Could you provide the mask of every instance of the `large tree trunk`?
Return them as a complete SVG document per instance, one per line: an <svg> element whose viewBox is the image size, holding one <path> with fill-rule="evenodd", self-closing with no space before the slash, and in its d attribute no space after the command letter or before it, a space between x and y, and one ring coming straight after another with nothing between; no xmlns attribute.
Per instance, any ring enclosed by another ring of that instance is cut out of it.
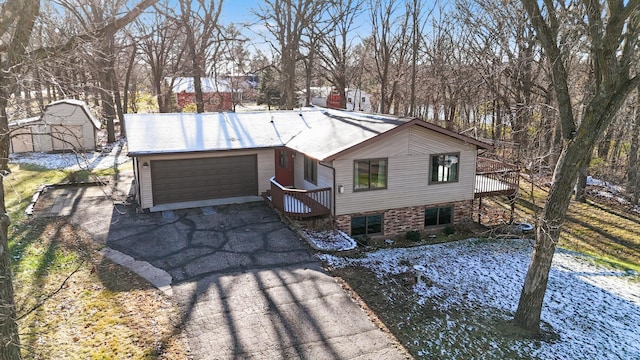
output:
<svg viewBox="0 0 640 360"><path fill-rule="evenodd" d="M104 116L106 120L107 132L107 143L111 143L115 142L115 133L114 120L116 115L115 110L113 97L110 91L112 87L111 80L111 75L109 71L105 71L103 75L103 82L101 90L101 102Z"/></svg>
<svg viewBox="0 0 640 360"><path fill-rule="evenodd" d="M591 155L590 153L585 161L584 165L579 169L578 174L577 180L575 186L575 201L586 203L586 193L587 179L589 167L589 163L591 162Z"/></svg>
<svg viewBox="0 0 640 360"><path fill-rule="evenodd" d="M122 137L126 137L126 131L124 115L128 113L129 101L129 97L131 77L133 70L135 62L137 51L137 46L134 42L133 47L126 72L123 90L122 111L123 115L120 121L120 134Z"/></svg>
<svg viewBox="0 0 640 360"><path fill-rule="evenodd" d="M0 175L0 359L20 359L20 345L18 333L18 329L16 321L16 311L14 301L14 292L12 282L11 259L8 244L8 229L11 221L6 213L4 198L3 181L4 177ZM8 96L2 91L0 95L0 135L0 168L4 172L8 168L7 164L9 145L8 121L6 110ZM1 75L0 80L4 80Z"/></svg>
<svg viewBox="0 0 640 360"><path fill-rule="evenodd" d="M281 79L283 86L282 93L285 99L281 99L281 105L284 105L285 109L290 110L294 108L296 104L295 87L296 89L295 77L296 79L295 72L297 51L296 53L289 45L284 53L288 55L287 57L282 59L283 66L283 70L282 75L285 78Z"/></svg>
<svg viewBox="0 0 640 360"><path fill-rule="evenodd" d="M589 105L579 128L574 138L568 141L561 154L557 164L547 201L537 225L536 238L530 265L527 273L514 320L518 326L529 331L538 332L543 300L546 290L549 273L554 253L568 209L572 192L576 179L579 170L587 164L598 140L626 97L628 90L623 89L615 93L600 96L592 101Z"/></svg>
<svg viewBox="0 0 640 360"><path fill-rule="evenodd" d="M535 332L539 331L539 326L543 301L547 286L549 273L556 245L560 236L561 228L565 218L577 173L584 160L585 150L580 149L573 141L563 152L556 168L553 181L548 198L537 226L536 239L531 260L520 297L518 307L514 319L516 324L524 329Z"/></svg>
<svg viewBox="0 0 640 360"><path fill-rule="evenodd" d="M195 97L197 113L203 113L205 112L204 105L204 100L203 95L201 78L199 69L196 69L197 74L193 77L194 85ZM193 66L197 66L196 62Z"/></svg>
<svg viewBox="0 0 640 360"><path fill-rule="evenodd" d="M628 165L629 166L628 175L628 180L626 188L628 192L632 194L633 204L638 204L640 197L640 156L639 152L640 148L640 90L639 88L637 103L635 107L635 114L631 137Z"/></svg>
<svg viewBox="0 0 640 360"><path fill-rule="evenodd" d="M19 338L12 280L11 259L8 244L8 232L10 220L7 214L4 196L3 178L8 168L8 160L10 140L7 111L8 100L12 92L17 89L15 78L7 78L13 76L14 67L21 65L28 46L35 21L39 13L40 1L5 1L0 19L8 25L9 17L13 17L15 21L15 30L9 35L1 33L7 46L0 57L0 173L0 226L0 359L8 359L13 360L21 358Z"/></svg>
<svg viewBox="0 0 640 360"><path fill-rule="evenodd" d="M315 58L315 47L316 45L314 40L310 45L309 53L304 62L305 68L305 88L306 92L305 101L305 106L311 106L311 88L313 77L313 69ZM344 94L344 88L342 92Z"/></svg>

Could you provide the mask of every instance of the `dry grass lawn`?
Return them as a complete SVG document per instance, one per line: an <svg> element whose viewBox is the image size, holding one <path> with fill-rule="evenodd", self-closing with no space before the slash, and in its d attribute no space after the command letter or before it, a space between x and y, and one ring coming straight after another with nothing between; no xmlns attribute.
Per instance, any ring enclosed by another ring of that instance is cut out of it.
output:
<svg viewBox="0 0 640 360"><path fill-rule="evenodd" d="M138 276L104 258L98 253L99 247L86 233L69 223L68 219L62 218L53 220L33 220L22 223L13 229L12 253L14 262L14 280L23 354L26 359L182 359L187 355L179 337L180 316L178 310L167 297Z"/></svg>
<svg viewBox="0 0 640 360"><path fill-rule="evenodd" d="M589 194L586 203L572 201L567 216L558 246L564 248L588 254L602 262L619 268L628 269L640 272L640 214L632 211L630 207L622 205L613 200L599 197ZM538 186L531 186L529 182L521 181L520 193L516 203L516 219L524 219L534 222L538 217L548 193L548 189ZM507 212L510 206L506 198L495 198L482 204Z"/></svg>
<svg viewBox="0 0 640 360"><path fill-rule="evenodd" d="M23 357L27 359L186 359L187 353L180 337L181 318L178 310L168 297L128 270L102 257L99 252L101 245L93 241L90 236L74 225L66 218L33 219L25 217L24 212L38 186L62 181L69 174L63 171L42 169L36 166L11 165L11 173L5 179L6 204L13 224L10 228L10 248L13 264L15 296ZM109 176L108 171L102 171L94 175Z"/></svg>
<svg viewBox="0 0 640 360"><path fill-rule="evenodd" d="M12 253L14 262L14 280L23 354L26 359L182 359L187 355L179 337L180 316L178 310L167 297L138 276L104 258L98 253L99 247L86 233L69 223L68 219L62 218L53 220L33 220L22 223L13 229Z"/></svg>

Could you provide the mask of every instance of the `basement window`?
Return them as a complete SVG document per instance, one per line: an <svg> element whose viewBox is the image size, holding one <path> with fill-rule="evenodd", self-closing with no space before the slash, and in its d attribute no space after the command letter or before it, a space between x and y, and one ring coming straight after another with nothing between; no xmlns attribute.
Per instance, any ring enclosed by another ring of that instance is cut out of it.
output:
<svg viewBox="0 0 640 360"><path fill-rule="evenodd" d="M429 208L425 209L425 227L433 226L446 225L452 224L453 216L453 207L438 207L436 208Z"/></svg>
<svg viewBox="0 0 640 360"><path fill-rule="evenodd" d="M382 233L382 214L373 214L375 215L357 216L353 216L351 219L351 235L363 235L378 234Z"/></svg>

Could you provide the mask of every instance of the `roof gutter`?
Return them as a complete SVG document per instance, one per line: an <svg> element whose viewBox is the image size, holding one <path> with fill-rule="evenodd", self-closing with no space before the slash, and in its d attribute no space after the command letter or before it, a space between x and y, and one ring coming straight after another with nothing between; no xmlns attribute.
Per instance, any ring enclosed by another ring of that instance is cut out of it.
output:
<svg viewBox="0 0 640 360"><path fill-rule="evenodd" d="M229 152L240 151L247 151L256 150L273 149L275 146L264 146L262 147L243 148L221 149L193 150L166 151L129 151L126 156L133 157L148 156L171 155L180 155L193 154L212 153Z"/></svg>

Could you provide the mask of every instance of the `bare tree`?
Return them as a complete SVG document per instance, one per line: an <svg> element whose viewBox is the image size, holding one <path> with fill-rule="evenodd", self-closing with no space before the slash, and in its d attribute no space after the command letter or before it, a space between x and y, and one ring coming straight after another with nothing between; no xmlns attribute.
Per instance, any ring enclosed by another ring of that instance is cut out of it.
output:
<svg viewBox="0 0 640 360"><path fill-rule="evenodd" d="M411 76L409 101L410 101L408 113L412 116L418 116L416 86L418 79L418 68L420 64L421 50L424 44L424 40L423 36L426 25L426 22L433 12L436 5L425 14L421 1L413 0L413 3L407 5L411 14Z"/></svg>
<svg viewBox="0 0 640 360"><path fill-rule="evenodd" d="M232 96L231 102L233 111L235 111L237 105L241 103L244 92L251 89L247 85L246 77L250 54L246 47L248 41L234 25L230 24L229 26L225 27L221 33L220 47L218 51L219 55L215 56L212 66L216 74L222 73L231 92ZM221 61L216 61L216 58Z"/></svg>
<svg viewBox="0 0 640 360"><path fill-rule="evenodd" d="M0 14L0 37L3 50L0 60L0 169L4 172L8 170L9 140L9 131L7 113L7 106L10 96L16 89L17 85L15 79L10 72L22 63L27 50L32 30L40 9L38 1L22 0L24 1L10 1L3 4ZM3 182L4 176L0 176L0 315L0 357L8 359L17 359L21 357L17 325L15 321L16 317L11 269L11 260L8 244L8 230L10 219L6 212Z"/></svg>
<svg viewBox="0 0 640 360"><path fill-rule="evenodd" d="M272 49L279 55L280 63L277 69L280 75L283 106L288 109L293 109L296 104L296 66L301 57L301 49L303 42L303 38L311 28L313 24L319 22L326 4L327 0L265 0L262 6L254 10L254 14L264 23L270 35L275 38L276 44L271 44Z"/></svg>
<svg viewBox="0 0 640 360"><path fill-rule="evenodd" d="M182 64L185 49L182 45L184 41L184 37L177 22L174 18L167 17L169 2L166 0L155 6L159 9L149 16L138 18L135 24L135 34L137 38L137 43L140 47L143 61L149 66L151 84L157 100L158 108L159 112L164 113L170 112L170 102L168 98L170 92L166 90L165 82L165 78L175 75ZM169 80L168 88L172 86L171 80Z"/></svg>
<svg viewBox="0 0 640 360"><path fill-rule="evenodd" d="M638 204L640 197L640 87L636 92L633 120L631 135L629 155L628 166L629 167L627 179L627 184L626 188L628 192L632 194L632 198L633 204Z"/></svg>
<svg viewBox="0 0 640 360"><path fill-rule="evenodd" d="M356 20L363 12L364 0L337 0L327 8L327 12L330 20L326 33L319 37L320 47L318 54L323 77L329 81L340 93L340 107L346 108L346 101L345 88L350 86L357 71L355 71L356 63L355 55L353 50L355 38L351 35L357 24Z"/></svg>
<svg viewBox="0 0 640 360"><path fill-rule="evenodd" d="M85 44L92 56L86 58L88 62L97 72L100 85L98 89L101 101L103 114L106 120L107 130L107 142L111 143L115 141L115 130L114 121L116 117L123 119L120 90L116 70L116 60L121 49L115 31L110 31L103 34L100 39L88 39ZM124 0L94 0L88 1L66 0L59 0L60 4L72 15L68 17L81 26L79 30L86 33L91 32L98 28L104 27L107 23L114 21L120 11L128 3Z"/></svg>
<svg viewBox="0 0 640 360"><path fill-rule="evenodd" d="M372 70L380 87L380 112L389 114L395 99L399 84L407 70L408 58L411 41L411 34L408 34L410 16L408 7L406 12L402 12L398 9L400 2L396 0L369 0L370 17L372 25L372 34L370 39L373 52L374 66ZM396 108L393 113L398 114L400 110Z"/></svg>
<svg viewBox="0 0 640 360"><path fill-rule="evenodd" d="M156 0L143 0L135 8L124 15L91 32L70 37L67 41L57 46L50 46L32 47L31 42L34 25L39 16L40 10L40 2L29 0L7 0L1 4L0 19L0 169L4 172L8 171L9 135L7 107L11 97L19 85L16 76L29 61L50 57L73 48L79 42L102 36L107 33L120 29L128 24L146 8ZM13 296L13 285L11 271L11 259L8 246L8 228L11 220L7 214L4 196L3 177L0 176L0 332L0 359L21 359L17 324L15 320L15 306Z"/></svg>
<svg viewBox="0 0 640 360"><path fill-rule="evenodd" d="M184 32L186 49L190 64L188 71L193 78L197 113L204 113L204 102L201 79L206 76L207 62L211 57L210 51L214 44L219 40L219 36L221 29L218 21L222 6L223 0L216 1L212 0L179 0L180 10L180 14L174 15L175 20L180 24L180 29Z"/></svg>
<svg viewBox="0 0 640 360"><path fill-rule="evenodd" d="M637 62L640 10L640 0L626 1L618 0L605 2L587 1L567 4L563 1L548 0L541 3L534 0L522 0L537 39L544 50L550 71L560 119L563 144L561 155L555 170L548 198L537 225L535 245L515 316L515 323L522 328L532 331L539 331L540 317L551 263L567 212L574 183L579 169L584 166L599 139L624 102L628 94L640 85L640 78L632 73L632 66ZM593 92L585 98L585 108L578 122L569 83L570 78L567 68L570 43L562 41L562 26L569 20L578 22L579 35L589 42L588 53L591 61Z"/></svg>

